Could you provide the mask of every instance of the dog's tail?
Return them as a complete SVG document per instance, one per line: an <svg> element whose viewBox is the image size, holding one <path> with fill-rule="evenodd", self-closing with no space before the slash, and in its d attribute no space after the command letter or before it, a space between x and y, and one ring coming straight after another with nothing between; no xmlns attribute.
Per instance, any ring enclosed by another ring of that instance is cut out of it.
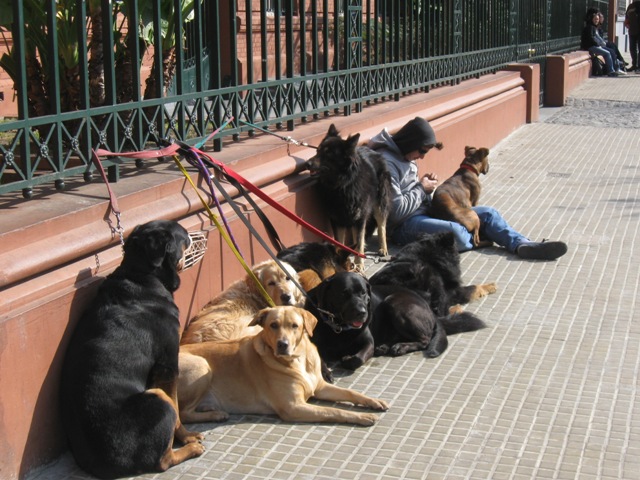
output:
<svg viewBox="0 0 640 480"><path fill-rule="evenodd" d="M464 312L455 313L448 315L439 319L448 335L478 330L486 327L487 326L484 321L483 321L475 315L471 313L462 311Z"/></svg>

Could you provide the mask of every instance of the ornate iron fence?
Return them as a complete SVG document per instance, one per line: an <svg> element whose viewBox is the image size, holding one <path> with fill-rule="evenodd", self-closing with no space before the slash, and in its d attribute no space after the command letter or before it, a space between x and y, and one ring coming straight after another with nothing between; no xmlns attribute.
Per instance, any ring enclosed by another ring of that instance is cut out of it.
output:
<svg viewBox="0 0 640 480"><path fill-rule="evenodd" d="M15 85L18 116L0 124L0 194L20 190L28 199L37 185L54 183L61 190L68 177L79 176L92 180L91 149L102 148L113 151L140 150L156 146L168 138L192 142L201 140L231 117L235 120L217 136L213 147L220 150L224 137L255 133L257 128L294 130L297 123L335 113L356 114L372 102L397 99L401 96L497 71L512 62L539 62L543 68L546 54L577 50L586 7L597 6L607 14L607 0L329 0L165 0L85 2L81 0L0 0L7 53L0 59L1 74L11 76ZM105 161L112 180L117 180L119 159Z"/></svg>

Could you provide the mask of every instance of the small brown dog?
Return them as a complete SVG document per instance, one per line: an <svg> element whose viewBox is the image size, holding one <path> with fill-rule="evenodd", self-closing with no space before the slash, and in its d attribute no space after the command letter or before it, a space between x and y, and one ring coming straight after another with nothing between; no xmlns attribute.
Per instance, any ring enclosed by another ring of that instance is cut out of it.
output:
<svg viewBox="0 0 640 480"><path fill-rule="evenodd" d="M485 148L476 149L475 147L465 146L465 157L457 171L437 188L434 193L429 213L432 217L456 222L461 224L472 234L474 247L486 246L492 242L482 242L479 237L480 221L478 215L470 208L477 205L481 191L480 174L487 174L489 170L489 150Z"/></svg>
<svg viewBox="0 0 640 480"><path fill-rule="evenodd" d="M317 349L310 338L318 320L308 311L297 307L281 306L264 309L257 314L250 324L263 327L257 335L225 342L207 342L181 346L179 358L178 404L180 408L180 417L183 422L205 422L226 420L229 414L277 414L282 420L296 422L323 422L350 423L371 427L379 418L373 414L306 403L311 396L323 401L348 402L384 412L389 408L386 402L368 397L355 391L330 384L324 381L321 372L321 361Z"/></svg>
<svg viewBox="0 0 640 480"><path fill-rule="evenodd" d="M189 323L182 335L181 344L209 341L225 341L257 333L260 329L256 327L250 328L249 324L257 312L269 305L251 276L247 275L243 279L236 281L205 306ZM266 260L252 267L252 271L276 305L285 305L302 306L305 302L305 297L291 279L298 280L298 275L291 265L286 262L281 262L286 271L282 270L274 260Z"/></svg>

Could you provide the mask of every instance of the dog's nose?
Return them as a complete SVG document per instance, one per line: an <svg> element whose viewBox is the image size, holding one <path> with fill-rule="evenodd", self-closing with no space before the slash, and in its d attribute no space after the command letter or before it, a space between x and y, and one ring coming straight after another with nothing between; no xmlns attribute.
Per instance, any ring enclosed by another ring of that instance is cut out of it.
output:
<svg viewBox="0 0 640 480"><path fill-rule="evenodd" d="M286 340L278 340L277 343L277 352L280 354L287 354L288 352L289 346L289 342Z"/></svg>
<svg viewBox="0 0 640 480"><path fill-rule="evenodd" d="M280 298L283 305L287 305L290 304L292 297L292 295L288 293L284 293L282 294L281 294Z"/></svg>

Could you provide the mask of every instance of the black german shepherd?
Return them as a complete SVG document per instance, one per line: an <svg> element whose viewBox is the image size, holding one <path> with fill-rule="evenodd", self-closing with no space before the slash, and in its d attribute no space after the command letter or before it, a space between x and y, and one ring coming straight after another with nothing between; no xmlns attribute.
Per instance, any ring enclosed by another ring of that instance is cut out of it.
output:
<svg viewBox="0 0 640 480"><path fill-rule="evenodd" d="M372 285L399 285L412 290L421 292L429 301L430 307L437 316L443 316L460 310L460 305L465 304L489 294L495 293L497 289L495 283L491 283L475 285L463 285L460 263L460 257L456 247L453 232L441 232L434 234L425 234L419 239L406 245L392 257L391 261L371 276L369 280Z"/></svg>
<svg viewBox="0 0 640 480"><path fill-rule="evenodd" d="M347 139L341 138L337 129L332 123L327 134L320 144L316 155L307 161L307 167L317 179L316 187L319 198L329 217L336 239L345 245L347 230L352 234L351 242L359 253L364 253L366 236L373 232L373 219L377 225L379 241L379 254L385 257L388 253L386 238L386 223L389 211L391 180L385 161L381 155L364 146L357 146L361 134L350 135ZM362 266L362 258L357 258L356 262Z"/></svg>

